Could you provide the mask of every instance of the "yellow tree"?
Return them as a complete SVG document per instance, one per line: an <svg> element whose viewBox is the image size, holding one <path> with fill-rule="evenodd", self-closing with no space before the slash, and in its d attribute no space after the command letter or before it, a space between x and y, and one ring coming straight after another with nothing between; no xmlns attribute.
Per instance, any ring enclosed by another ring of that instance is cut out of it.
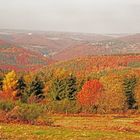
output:
<svg viewBox="0 0 140 140"><path fill-rule="evenodd" d="M104 93L102 95L102 99L101 97L100 103L101 109L102 109L106 112L115 112L123 110L125 106L125 96L123 92L123 77L116 74L108 74L107 76L103 76L100 80L102 82L104 89Z"/></svg>
<svg viewBox="0 0 140 140"><path fill-rule="evenodd" d="M3 82L3 90L5 94L9 94L10 98L12 95L12 97L16 97L17 93L17 88L18 82L17 77L15 71L12 71L6 74L4 79Z"/></svg>
<svg viewBox="0 0 140 140"><path fill-rule="evenodd" d="M56 78L63 79L69 75L70 73L71 72L67 71L63 68L58 68L54 70L54 77Z"/></svg>
<svg viewBox="0 0 140 140"><path fill-rule="evenodd" d="M25 75L24 75L23 79L24 77L25 82L25 84L26 82L28 86L32 81L34 77L34 73L31 72L29 73Z"/></svg>

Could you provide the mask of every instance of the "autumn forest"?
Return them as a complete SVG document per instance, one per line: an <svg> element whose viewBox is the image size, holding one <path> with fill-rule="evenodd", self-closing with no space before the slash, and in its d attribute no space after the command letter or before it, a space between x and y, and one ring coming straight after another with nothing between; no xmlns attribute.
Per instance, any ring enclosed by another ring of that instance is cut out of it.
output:
<svg viewBox="0 0 140 140"><path fill-rule="evenodd" d="M86 136L89 140L93 138L97 139L105 136L107 138L115 138L110 133L115 133L116 138L120 139L126 135L125 138L132 137L132 140L139 137L139 135L133 135L133 133L139 132L140 118L139 120L140 106L140 39L140 34L129 35L103 36L105 35L62 33L64 32L36 32L30 33L26 31L12 31L6 30L0 32L0 116L0 121L3 133L0 136L3 138L7 137L12 139L16 135L17 139L25 137L28 139L35 137L37 139L61 139L71 138L74 134L74 139L79 138L84 140ZM26 130L25 136L17 135L18 131L22 131L22 125L29 126ZM64 128L64 135L57 135L58 130L62 134ZM84 137L82 132L86 128L85 135ZM117 121L122 121L125 124L117 123ZM126 119L132 119L131 123ZM19 130L14 128L19 126Z"/></svg>

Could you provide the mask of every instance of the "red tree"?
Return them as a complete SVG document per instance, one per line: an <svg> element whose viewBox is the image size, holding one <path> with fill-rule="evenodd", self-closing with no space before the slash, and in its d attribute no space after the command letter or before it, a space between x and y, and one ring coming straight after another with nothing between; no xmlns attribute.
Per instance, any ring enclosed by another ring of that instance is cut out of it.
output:
<svg viewBox="0 0 140 140"><path fill-rule="evenodd" d="M102 89L103 87L101 83L100 84L99 80L89 80L91 81L87 81L83 86L82 89L77 95L77 99L80 104L88 106L86 105L92 105L96 104L96 103L98 100L101 94Z"/></svg>

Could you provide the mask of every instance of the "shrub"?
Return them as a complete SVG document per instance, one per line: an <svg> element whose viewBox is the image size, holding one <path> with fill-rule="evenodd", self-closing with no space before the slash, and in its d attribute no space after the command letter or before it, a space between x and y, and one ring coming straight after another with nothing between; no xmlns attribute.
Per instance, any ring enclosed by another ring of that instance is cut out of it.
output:
<svg viewBox="0 0 140 140"><path fill-rule="evenodd" d="M29 97L27 93L27 92L24 91L21 95L20 99L21 103L28 103Z"/></svg>
<svg viewBox="0 0 140 140"><path fill-rule="evenodd" d="M14 107L13 110L12 110L8 113L8 117L10 118L17 119L22 121L26 121L33 122L40 116L41 116L44 110L43 107L35 104L29 104L31 105L27 104L16 104L18 105Z"/></svg>
<svg viewBox="0 0 140 140"><path fill-rule="evenodd" d="M64 100L58 101L51 101L51 102L47 104L47 108L48 112L55 113L63 113L67 114L67 113L71 114L80 113L81 111L81 107L75 100L71 100L65 99Z"/></svg>
<svg viewBox="0 0 140 140"><path fill-rule="evenodd" d="M7 111L5 112L11 111L14 107L14 103L11 101L7 101L3 100L5 101L0 100L0 110Z"/></svg>
<svg viewBox="0 0 140 140"><path fill-rule="evenodd" d="M29 105L25 104L26 105L22 105L19 109L19 118L20 116L21 120L25 120L32 121L38 118L43 112L43 108L39 106L35 105L31 104L33 105Z"/></svg>
<svg viewBox="0 0 140 140"><path fill-rule="evenodd" d="M2 112L2 115L5 114L2 119L2 121L10 122L15 121L19 121L33 124L42 125L51 125L53 124L53 120L45 114L46 108L44 106L36 104L24 104L20 102L16 102L14 103L11 101L0 101L0 110L5 112Z"/></svg>

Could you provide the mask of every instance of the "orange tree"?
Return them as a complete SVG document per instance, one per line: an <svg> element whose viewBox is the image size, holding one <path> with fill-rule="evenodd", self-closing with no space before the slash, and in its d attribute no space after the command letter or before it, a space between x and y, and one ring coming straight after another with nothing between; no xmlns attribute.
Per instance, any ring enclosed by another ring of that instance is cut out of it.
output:
<svg viewBox="0 0 140 140"><path fill-rule="evenodd" d="M93 106L97 104L98 102L99 97L100 99L102 89L103 87L101 83L100 84L99 80L90 80L88 81L83 85L82 89L77 95L77 99L80 104L84 106Z"/></svg>

